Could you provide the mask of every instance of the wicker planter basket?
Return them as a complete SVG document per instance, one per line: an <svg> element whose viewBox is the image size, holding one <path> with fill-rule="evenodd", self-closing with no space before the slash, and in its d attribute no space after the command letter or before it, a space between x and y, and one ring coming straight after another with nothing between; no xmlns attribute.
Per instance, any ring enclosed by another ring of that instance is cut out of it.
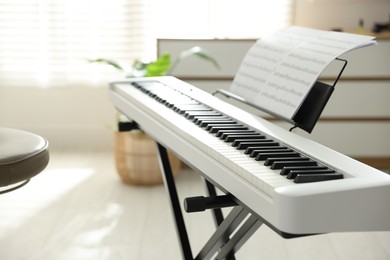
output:
<svg viewBox="0 0 390 260"><path fill-rule="evenodd" d="M122 181L129 184L138 185L150 185L161 184L163 181L158 159L156 145L154 140L144 133L139 131L133 131L129 132L115 132L115 158L117 171ZM181 167L181 161L173 154L169 152L168 154L170 161L173 174L176 175Z"/></svg>

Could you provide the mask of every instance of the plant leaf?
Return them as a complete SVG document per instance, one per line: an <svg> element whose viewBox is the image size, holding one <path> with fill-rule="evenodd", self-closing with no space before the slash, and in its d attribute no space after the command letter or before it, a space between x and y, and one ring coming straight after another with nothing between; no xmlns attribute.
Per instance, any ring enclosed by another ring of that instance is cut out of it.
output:
<svg viewBox="0 0 390 260"><path fill-rule="evenodd" d="M124 67L121 66L118 62L108 59L103 58L99 58L97 59L92 59L92 60L90 59L87 61L91 62L107 64L112 66L121 71L126 71Z"/></svg>
<svg viewBox="0 0 390 260"><path fill-rule="evenodd" d="M217 61L204 49L198 46L195 46L187 50L182 51L178 59L180 61L184 59L193 55L197 56L200 58L210 62L218 69L220 69L220 67Z"/></svg>
<svg viewBox="0 0 390 260"><path fill-rule="evenodd" d="M146 77L159 76L161 76L166 75L166 74L169 69L171 65L171 60L170 53L167 52L157 58L157 60L146 65L145 70L146 68Z"/></svg>

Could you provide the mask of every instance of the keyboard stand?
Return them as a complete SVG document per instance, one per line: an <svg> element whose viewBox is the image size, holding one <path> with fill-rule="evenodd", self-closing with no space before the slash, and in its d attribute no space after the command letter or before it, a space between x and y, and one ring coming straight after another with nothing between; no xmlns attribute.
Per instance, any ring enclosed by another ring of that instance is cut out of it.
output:
<svg viewBox="0 0 390 260"><path fill-rule="evenodd" d="M213 184L206 180L206 185L212 204L214 219L217 225L217 229L194 259L193 256L177 192L166 148L157 142L157 147L159 160L164 182L169 198L179 240L182 255L184 260L203 260L210 259L215 256L215 259L224 259L231 260L235 259L234 255L240 248L262 224L261 220L256 216L252 214L248 210L223 196L216 196L216 190ZM226 218L223 218L221 207L229 206L235 205ZM206 205L203 210L208 209L210 205ZM191 203L196 206L196 198L195 203ZM234 235L230 237L233 233Z"/></svg>
<svg viewBox="0 0 390 260"><path fill-rule="evenodd" d="M193 212L204 211L207 209L212 209L212 213L216 226L216 230L194 259L180 204L175 182L172 171L168 155L167 149L156 140L157 154L164 183L168 196L180 245L182 256L184 260L201 260L216 259L235 260L235 254L263 223L272 229L281 236L285 238L292 238L312 235L314 234L291 234L283 232L274 227L236 198L229 195L217 195L217 190L218 184L215 183L200 172L205 182L208 197L198 196L184 199L184 208L187 213ZM137 123L133 121L131 122L120 122L118 125L119 131L130 131L140 129ZM221 209L227 207L234 207L224 219Z"/></svg>

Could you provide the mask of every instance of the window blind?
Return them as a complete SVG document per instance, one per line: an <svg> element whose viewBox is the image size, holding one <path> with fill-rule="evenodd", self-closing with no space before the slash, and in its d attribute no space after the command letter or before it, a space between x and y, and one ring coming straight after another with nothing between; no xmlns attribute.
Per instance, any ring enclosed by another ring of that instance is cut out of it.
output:
<svg viewBox="0 0 390 260"><path fill-rule="evenodd" d="M117 74L113 69L95 64L90 64L87 59L103 57L131 63L134 59L141 58L147 54L151 43L148 33L148 3L141 0L113 0L107 1L95 0L0 0L0 81L2 86L69 86L92 85L97 84Z"/></svg>
<svg viewBox="0 0 390 260"><path fill-rule="evenodd" d="M153 59L156 53L156 38L258 38L264 34L290 24L292 17L292 0L196 0L86 0L0 0L0 86L46 87L67 86L85 86L106 85L107 81L118 76L118 72L109 67L90 63L86 60L103 57L130 64L136 59Z"/></svg>

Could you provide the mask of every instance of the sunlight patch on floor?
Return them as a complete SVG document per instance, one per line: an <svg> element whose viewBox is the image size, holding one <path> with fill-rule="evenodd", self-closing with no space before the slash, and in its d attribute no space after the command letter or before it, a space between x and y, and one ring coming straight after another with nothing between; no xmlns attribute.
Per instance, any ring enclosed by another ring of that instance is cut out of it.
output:
<svg viewBox="0 0 390 260"><path fill-rule="evenodd" d="M8 232L14 230L23 225L27 221L52 203L59 199L81 183L85 181L95 173L95 170L91 168L56 168L52 169L48 169L32 179L26 186L12 192L4 194L0 197L0 238L6 236Z"/></svg>

